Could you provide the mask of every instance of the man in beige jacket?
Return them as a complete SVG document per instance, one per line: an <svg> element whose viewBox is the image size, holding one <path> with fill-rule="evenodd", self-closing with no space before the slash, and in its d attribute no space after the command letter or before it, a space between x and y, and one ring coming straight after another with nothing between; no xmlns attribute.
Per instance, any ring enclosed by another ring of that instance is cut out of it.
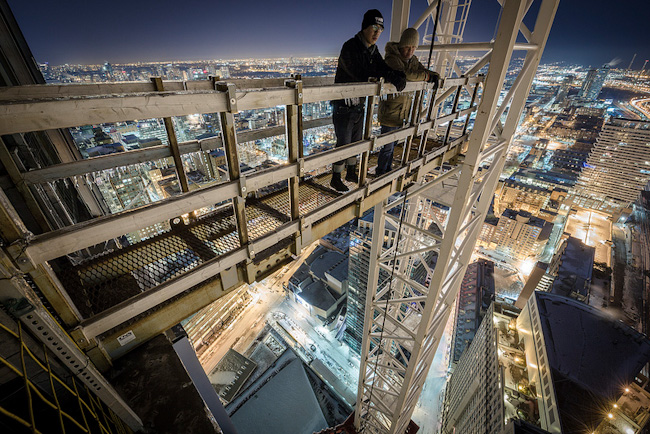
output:
<svg viewBox="0 0 650 434"><path fill-rule="evenodd" d="M436 88L440 76L435 72L427 70L419 61L414 54L419 42L419 34L415 28L407 28L402 34L399 42L388 42L386 46L385 61L388 66L395 70L404 72L408 81L425 81L436 83ZM387 100L380 102L378 117L381 127L381 133L383 134L402 127L408 119L412 103L412 94L404 93L389 96ZM375 174L379 176L391 171L395 141L386 145L379 151L378 164Z"/></svg>

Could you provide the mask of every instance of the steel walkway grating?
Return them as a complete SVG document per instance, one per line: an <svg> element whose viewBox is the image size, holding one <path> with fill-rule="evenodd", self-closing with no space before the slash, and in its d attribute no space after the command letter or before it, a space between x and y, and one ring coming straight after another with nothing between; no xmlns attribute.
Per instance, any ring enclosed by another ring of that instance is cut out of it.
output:
<svg viewBox="0 0 650 434"><path fill-rule="evenodd" d="M60 263L70 264L66 259L54 261L53 267L71 299L84 318L90 318L117 304L181 275L216 257L241 247L232 206L225 206L218 210L203 216L187 225L182 224L174 225L168 231L133 245L107 253L74 266L56 267ZM249 239L255 240L277 229L290 220L290 204L288 190L285 183L284 188L260 198L247 198L245 209ZM302 182L299 191L299 207L301 215L307 214L340 195L329 188L329 175L322 175L312 180ZM279 244L278 249L287 247ZM319 185L319 179L326 187Z"/></svg>

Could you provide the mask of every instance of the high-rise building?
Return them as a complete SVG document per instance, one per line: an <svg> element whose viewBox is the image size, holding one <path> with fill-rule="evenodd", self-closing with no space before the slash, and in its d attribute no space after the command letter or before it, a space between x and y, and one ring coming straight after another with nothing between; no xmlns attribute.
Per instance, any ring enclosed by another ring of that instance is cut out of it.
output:
<svg viewBox="0 0 650 434"><path fill-rule="evenodd" d="M599 69L593 69L589 70L579 93L579 96L589 101L596 101L606 79L610 68L606 65Z"/></svg>
<svg viewBox="0 0 650 434"><path fill-rule="evenodd" d="M363 334L364 318L368 280L372 234L373 213L370 213L358 221L358 228L350 233L347 309L345 330L343 340L355 353L360 354ZM387 229L385 239L387 243L391 243L397 233L393 230ZM389 276L385 270L380 270L379 281L383 283Z"/></svg>
<svg viewBox="0 0 650 434"><path fill-rule="evenodd" d="M567 75L563 81L561 86L556 97L556 102L560 104L565 100L568 95L571 85L575 79L575 75Z"/></svg>
<svg viewBox="0 0 650 434"><path fill-rule="evenodd" d="M479 328L476 332L470 345L463 353L454 371L447 384L442 416L442 433L498 433L505 425L504 385L500 383L500 374L499 354L496 344L500 333L498 327L503 322L505 333L509 330L508 326L518 313L515 308L503 303L494 302L490 307ZM523 359L523 354L520 350L517 364Z"/></svg>
<svg viewBox="0 0 650 434"><path fill-rule="evenodd" d="M456 306L456 322L454 336L452 340L451 357L452 364L456 364L472 340L490 306L495 294L494 271L494 262L479 258L476 262L469 264L463 278Z"/></svg>
<svg viewBox="0 0 650 434"><path fill-rule="evenodd" d="M638 198L640 192L650 180L650 122L638 121L616 118L606 123L599 137L575 186L575 203L581 206L616 214L628 207Z"/></svg>
<svg viewBox="0 0 650 434"><path fill-rule="evenodd" d="M640 229L638 232L640 242L643 254L641 256L642 264L634 264L638 266L640 265L642 270L650 270L650 184L641 193L639 200L635 203L634 208L635 211L634 216L635 220L639 223ZM643 276L644 282L644 287L649 287L650 283L650 273L646 272Z"/></svg>
<svg viewBox="0 0 650 434"><path fill-rule="evenodd" d="M343 341L355 352L359 354L361 350L361 343L363 335L365 305L366 303L366 291L368 279L369 265L369 259L372 235L370 230L355 230L350 233L349 263L348 282L348 290L345 331L343 337Z"/></svg>
<svg viewBox="0 0 650 434"><path fill-rule="evenodd" d="M493 215L486 218L479 233L477 240L477 245L482 247L493 248L494 246L494 237L498 224L499 219Z"/></svg>
<svg viewBox="0 0 650 434"><path fill-rule="evenodd" d="M650 341L644 335L595 309L570 298L536 291L521 311L499 300L493 303L468 349L464 352L448 383L444 400L442 433L510 433L513 421L518 420L552 433L603 433L624 434L641 432L650 417L646 404L650 402L650 395L644 388L648 381L640 372L650 359Z"/></svg>
<svg viewBox="0 0 650 434"><path fill-rule="evenodd" d="M538 217L534 217L528 211L517 211L509 208L504 211L499 220L494 236L494 242L497 249L517 259L522 260L529 258L533 258L539 255L549 238L552 228L552 224Z"/></svg>
<svg viewBox="0 0 650 434"><path fill-rule="evenodd" d="M537 216L540 210L546 207L550 200L552 192L550 189L521 183L511 180L506 180L500 184L495 195L495 212L500 215L508 208L531 212L532 215Z"/></svg>

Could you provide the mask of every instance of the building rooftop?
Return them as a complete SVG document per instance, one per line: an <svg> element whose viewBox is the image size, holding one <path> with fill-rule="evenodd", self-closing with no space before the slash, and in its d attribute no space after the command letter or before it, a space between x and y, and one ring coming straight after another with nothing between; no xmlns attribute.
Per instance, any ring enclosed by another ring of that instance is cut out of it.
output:
<svg viewBox="0 0 650 434"><path fill-rule="evenodd" d="M131 144L138 143L138 137L133 134L127 134L122 136L122 140L127 144Z"/></svg>
<svg viewBox="0 0 650 434"><path fill-rule="evenodd" d="M374 210L371 210L361 217L360 220L371 223L374 221ZM392 221L386 219L385 224L385 230L397 231L397 227L395 227ZM395 207L390 210L389 213L396 216L394 217L399 217L399 213L395 211L397 211L399 207Z"/></svg>
<svg viewBox="0 0 650 434"><path fill-rule="evenodd" d="M300 266L289 279L291 283L301 288L301 283L305 281L310 278L310 266L304 263L300 265Z"/></svg>
<svg viewBox="0 0 650 434"><path fill-rule="evenodd" d="M150 144L156 142L160 142L158 143L162 144L161 140L155 137L150 137L148 138L140 138L139 140L140 144Z"/></svg>
<svg viewBox="0 0 650 434"><path fill-rule="evenodd" d="M553 170L548 171L526 168L518 170L510 178L527 183L526 180L532 180L535 182L544 182L556 185L573 185L576 181L576 175L572 173L569 173Z"/></svg>
<svg viewBox="0 0 650 434"><path fill-rule="evenodd" d="M551 292L555 294L567 296L573 291L579 292L581 295L586 296L588 291L588 285L585 285L591 280L594 260L595 256L595 247L587 246L578 239L570 236L566 241L567 245L561 257L561 264L558 270L558 275L554 282Z"/></svg>
<svg viewBox="0 0 650 434"><path fill-rule="evenodd" d="M532 216L531 212L525 211L506 208L502 214L503 217L508 218L516 221L518 216L529 221L526 222L527 225L535 226L541 228L545 228L546 226L550 226L547 221L538 217ZM543 240L541 232L539 238ZM550 236L550 230L549 233Z"/></svg>
<svg viewBox="0 0 650 434"><path fill-rule="evenodd" d="M313 433L328 427L328 425L312 389L301 361L295 358L287 364L279 367L277 373L271 375L256 392L247 397L248 399L231 415L231 419L236 427L239 434L273 433L294 434Z"/></svg>
<svg viewBox="0 0 650 434"><path fill-rule="evenodd" d="M529 184L527 184L510 179L504 181L504 186L516 188L522 190L540 192L546 192L550 193L550 190L546 188Z"/></svg>
<svg viewBox="0 0 650 434"><path fill-rule="evenodd" d="M347 259L346 256L339 252L327 249L325 247L319 246L305 261L310 267L313 274L320 279L326 280L325 273L335 268Z"/></svg>
<svg viewBox="0 0 650 434"><path fill-rule="evenodd" d="M325 311L327 311L331 306L335 304L337 299L331 293L328 287L321 280L315 280L305 287L299 295L300 298L309 304Z"/></svg>
<svg viewBox="0 0 650 434"><path fill-rule="evenodd" d="M217 365L210 374L209 378L211 383L221 398L227 402L231 401L256 368L256 363L231 348L221 360L217 364Z"/></svg>
<svg viewBox="0 0 650 434"><path fill-rule="evenodd" d="M346 258L334 267L326 272L340 282L347 279L348 275L348 266L349 258Z"/></svg>
<svg viewBox="0 0 650 434"><path fill-rule="evenodd" d="M631 384L644 365L650 361L650 342L646 336L592 307L573 299L543 292L535 292L547 355L551 369L560 415L563 432L584 432L585 426L596 426L603 418L603 411L622 394L626 385Z"/></svg>

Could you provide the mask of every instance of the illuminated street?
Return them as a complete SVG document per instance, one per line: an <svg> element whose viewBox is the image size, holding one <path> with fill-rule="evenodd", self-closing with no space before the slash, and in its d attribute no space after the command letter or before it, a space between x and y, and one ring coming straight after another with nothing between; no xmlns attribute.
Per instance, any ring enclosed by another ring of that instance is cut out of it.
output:
<svg viewBox="0 0 650 434"><path fill-rule="evenodd" d="M319 372L323 377L334 376L337 380L334 384L330 384L341 397L350 405L354 405L358 380L359 358L351 352L347 346L335 339L334 332L322 326L321 321L311 317L303 307L285 298L282 286L318 245L318 241L303 250L299 258L262 282L242 287L236 291L249 290L253 299L245 306L235 319L210 345L200 358L206 373L210 374L219 361L231 348L243 354L268 322L285 337L288 344L293 346L299 356L308 363L313 359L321 360L322 364L311 365L316 371L323 370L330 372ZM290 335L285 332L282 326L290 328Z"/></svg>
<svg viewBox="0 0 650 434"><path fill-rule="evenodd" d="M310 357L320 360L325 366L339 381L335 384L331 384L338 393L342 397L351 405L355 402L358 381L359 363L359 357L350 351L348 346L336 340L333 332L328 330L320 324L320 321L309 316L302 306L285 299L272 314L267 315L267 321L275 321L273 313L280 313L280 319L283 314L294 328L292 335ZM311 367L317 370L318 365ZM326 377L328 373L320 373ZM316 349L311 348L312 343ZM290 339L287 343L291 344Z"/></svg>
<svg viewBox="0 0 650 434"><path fill-rule="evenodd" d="M0 251L0 362L0 433L53 432L241 434L650 434L650 47L647 28L650 0L633 2L546 0L424 0L293 2L143 2L106 3L0 0Z"/></svg>
<svg viewBox="0 0 650 434"><path fill-rule="evenodd" d="M638 98L640 99L635 99L631 100L630 104L636 109L642 113L647 117L645 118L650 118L650 98Z"/></svg>
<svg viewBox="0 0 650 434"><path fill-rule="evenodd" d="M258 290L262 285L256 285L252 300L243 310L239 315L210 346L200 359L206 373L210 373L225 354L231 348L241 353L245 351L265 325L264 318L268 310L276 306L283 300L284 296L281 290ZM246 289L246 285L242 288Z"/></svg>
<svg viewBox="0 0 650 434"><path fill-rule="evenodd" d="M442 409L442 399L447 380L451 340L453 333L453 325L454 315L451 315L448 321L427 376L422 393L416 406L413 416L413 421L419 425L420 429L417 433L424 434L436 434L441 423Z"/></svg>

